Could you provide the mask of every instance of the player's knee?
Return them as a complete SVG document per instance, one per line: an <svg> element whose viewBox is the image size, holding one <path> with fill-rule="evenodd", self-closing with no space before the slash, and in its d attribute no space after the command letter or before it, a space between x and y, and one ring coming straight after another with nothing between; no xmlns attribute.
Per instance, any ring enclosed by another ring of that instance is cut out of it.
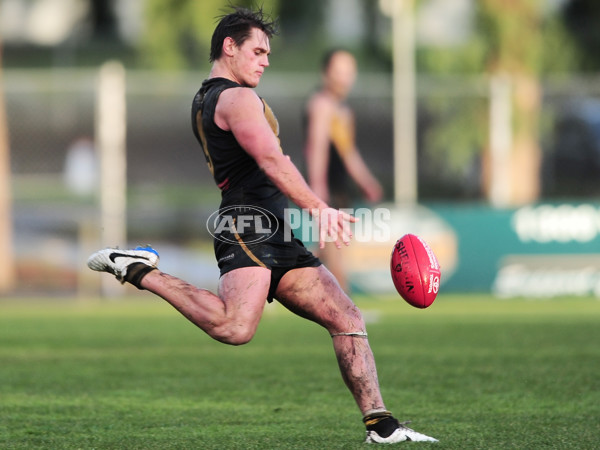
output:
<svg viewBox="0 0 600 450"><path fill-rule="evenodd" d="M335 330L336 332L359 331L364 331L366 328L365 324L364 319L361 312L358 307L354 306L347 310L346 310L344 314L336 315L333 325L330 331Z"/></svg>
<svg viewBox="0 0 600 450"><path fill-rule="evenodd" d="M214 329L211 336L218 341L229 345L236 346L242 345L246 344L251 341L255 333L255 330L249 329L233 329L229 327L227 328Z"/></svg>
<svg viewBox="0 0 600 450"><path fill-rule="evenodd" d="M357 314L353 316L352 321L353 327L354 325L354 330L365 330L366 328L365 322L361 312L357 308Z"/></svg>

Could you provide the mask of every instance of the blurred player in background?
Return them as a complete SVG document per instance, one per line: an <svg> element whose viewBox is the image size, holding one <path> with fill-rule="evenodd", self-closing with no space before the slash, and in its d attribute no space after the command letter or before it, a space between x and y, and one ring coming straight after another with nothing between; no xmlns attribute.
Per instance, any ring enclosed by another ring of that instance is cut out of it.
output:
<svg viewBox="0 0 600 450"><path fill-rule="evenodd" d="M284 231L278 228L270 238L257 243L258 226L242 220L243 212L261 207L278 220L284 221L284 211L290 199L300 207L313 211L321 226L321 242L330 237L339 246L350 243L349 223L355 220L348 214L330 207L310 189L293 163L282 152L277 134L278 124L270 108L254 91L269 64L270 40L275 31L273 25L262 13L236 8L234 12L221 18L213 34L210 59L213 63L211 72L194 98L192 109L192 126L205 154L209 168L222 194L221 211L229 211L232 224L215 234L215 252L221 272L217 296L157 269L158 253L148 246L129 250L110 248L98 251L88 259L90 269L112 273L122 282L127 282L160 296L215 340L232 345L246 344L254 336L267 301L277 300L289 310L324 327L329 332L342 376L362 413L367 432L367 442L386 443L405 441L436 441L400 424L385 407L379 387L375 364L361 313L340 287L329 271L296 239L286 240Z"/></svg>
<svg viewBox="0 0 600 450"><path fill-rule="evenodd" d="M350 191L350 178L358 185L367 201L374 203L381 200L383 191L379 183L372 174L365 163L356 145L354 113L345 101L355 82L357 73L357 63L352 53L336 48L325 55L322 65L322 79L321 88L310 97L305 110L306 130L305 151L308 183L314 192L323 200L335 208L349 208L353 206ZM344 253L332 245L327 243L318 255L337 279L343 289L348 293L348 288L343 259Z"/></svg>

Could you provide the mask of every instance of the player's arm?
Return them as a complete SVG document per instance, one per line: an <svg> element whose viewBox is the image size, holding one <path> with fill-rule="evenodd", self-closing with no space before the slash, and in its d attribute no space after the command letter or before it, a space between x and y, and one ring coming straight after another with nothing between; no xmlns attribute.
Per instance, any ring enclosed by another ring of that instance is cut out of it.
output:
<svg viewBox="0 0 600 450"><path fill-rule="evenodd" d="M349 153L344 159L345 166L351 176L362 190L367 200L371 202L377 202L381 200L383 193L382 187L375 177L371 173L358 150L356 150Z"/></svg>
<svg viewBox="0 0 600 450"><path fill-rule="evenodd" d="M322 96L317 94L307 105L307 132L305 145L305 149L308 183L315 193L325 201L329 202L329 192L327 176L329 161L329 129L333 113L334 112L332 103Z"/></svg>
<svg viewBox="0 0 600 450"><path fill-rule="evenodd" d="M278 141L265 117L263 103L253 90L246 88L234 88L223 91L218 102L215 117L216 124L223 129L233 133L237 141L248 154L254 158L258 165L283 193L301 208L320 210L326 208L327 204L316 196L292 162L282 152Z"/></svg>
<svg viewBox="0 0 600 450"><path fill-rule="evenodd" d="M343 153L343 161L347 171L361 189L368 201L375 202L380 201L383 195L383 190L380 184L370 171L356 146L354 137L355 133L354 117L350 118L352 138L353 147L348 151Z"/></svg>
<svg viewBox="0 0 600 450"><path fill-rule="evenodd" d="M301 208L310 210L313 214L319 217L321 228L320 244L324 246L325 236L332 236L336 241L336 245L340 246L342 242L348 245L351 235L348 223L358 220L348 214L331 208L312 191L296 167L287 156L282 153L278 140L265 117L262 102L253 90L246 88L232 88L224 91L219 98L215 114L215 121L222 129L231 131L238 142L247 153L254 158L258 165L280 190L292 201Z"/></svg>

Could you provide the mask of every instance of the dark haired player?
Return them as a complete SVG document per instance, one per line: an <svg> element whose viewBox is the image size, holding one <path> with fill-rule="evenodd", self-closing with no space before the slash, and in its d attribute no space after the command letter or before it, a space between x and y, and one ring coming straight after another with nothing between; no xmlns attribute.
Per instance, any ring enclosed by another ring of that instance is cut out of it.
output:
<svg viewBox="0 0 600 450"><path fill-rule="evenodd" d="M331 335L335 352L343 378L363 415L367 430L367 442L388 443L404 441L435 441L400 424L386 409L380 393L375 365L361 313L339 286L329 271L297 240L289 239L280 230L267 240L253 245L256 229L237 230L234 224L215 237L215 250L221 272L217 296L157 269L158 253L150 247L131 250L107 249L98 251L88 259L90 269L112 273L122 282L127 282L160 296L211 337L226 344L239 345L249 342L254 335L267 300L274 298L291 311L326 328ZM210 57L213 65L209 76L194 99L192 110L194 131L202 146L214 178L222 193L221 210L242 211L246 208L264 208L280 221L288 198L300 207L311 210L321 225L321 245L328 238L334 240L337 246L350 243L349 223L355 220L347 214L330 207L313 193L289 158L282 153L277 135L277 123L269 107L254 91L265 69L269 65L270 39L275 32L273 25L261 13L238 8L220 19L212 39Z"/></svg>

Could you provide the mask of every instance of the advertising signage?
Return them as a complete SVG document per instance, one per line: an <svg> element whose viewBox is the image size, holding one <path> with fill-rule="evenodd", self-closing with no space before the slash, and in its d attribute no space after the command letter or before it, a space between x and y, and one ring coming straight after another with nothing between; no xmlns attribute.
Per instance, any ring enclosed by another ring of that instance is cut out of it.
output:
<svg viewBox="0 0 600 450"><path fill-rule="evenodd" d="M442 284L445 291L471 291L490 292L503 297L530 297L541 298L565 295L600 296L600 204L582 203L574 204L541 204L512 209L494 209L484 206L460 206L440 205L429 208L455 232L457 244L457 258L450 277Z"/></svg>

